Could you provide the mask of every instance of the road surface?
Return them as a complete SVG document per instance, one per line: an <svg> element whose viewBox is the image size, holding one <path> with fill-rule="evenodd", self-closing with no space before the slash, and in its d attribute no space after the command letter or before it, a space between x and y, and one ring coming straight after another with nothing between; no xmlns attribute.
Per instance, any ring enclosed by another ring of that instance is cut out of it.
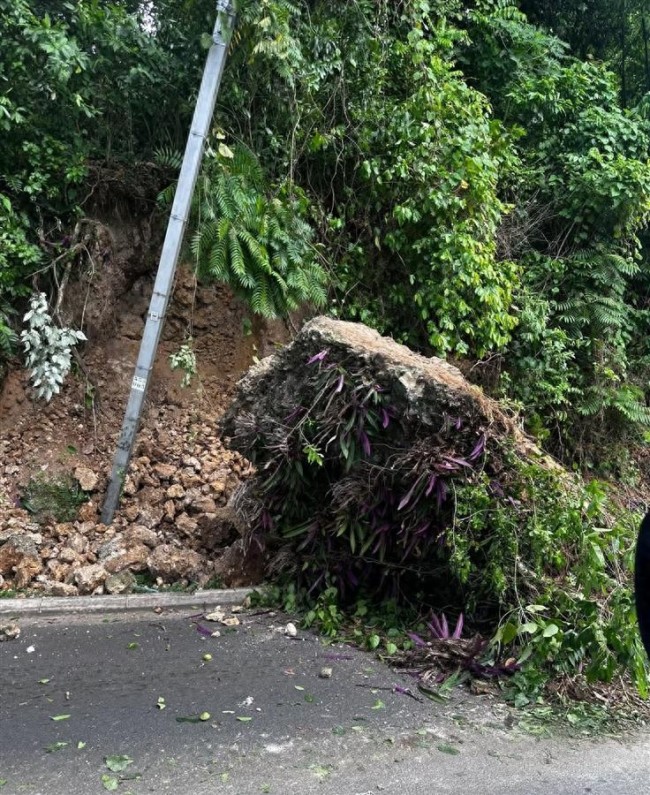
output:
<svg viewBox="0 0 650 795"><path fill-rule="evenodd" d="M420 702L392 691L393 685L412 686L412 681L393 672L370 655L342 646L327 647L311 633L300 632L295 640L283 635L286 618L278 615L240 615L241 625L231 628L201 620L200 625L221 632L219 637L204 637L187 611L98 616L26 617L20 620L20 638L0 644L0 784L0 795L91 795L114 791L123 795L254 795L258 793L340 795L475 793L482 795L637 795L650 792L650 737L598 741L534 738L518 729L504 704L458 692L449 703ZM321 678L322 668L331 668L331 678Z"/></svg>

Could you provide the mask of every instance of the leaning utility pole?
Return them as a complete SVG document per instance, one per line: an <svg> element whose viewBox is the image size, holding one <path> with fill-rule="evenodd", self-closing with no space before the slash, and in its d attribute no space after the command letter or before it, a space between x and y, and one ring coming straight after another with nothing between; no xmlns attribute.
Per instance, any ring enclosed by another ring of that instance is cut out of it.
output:
<svg viewBox="0 0 650 795"><path fill-rule="evenodd" d="M101 517L104 525L112 522L129 464L166 313L191 204L202 158L205 140L208 134L226 59L228 39L235 20L233 0L217 0L217 17L213 34L213 44L209 50L169 220L130 393Z"/></svg>

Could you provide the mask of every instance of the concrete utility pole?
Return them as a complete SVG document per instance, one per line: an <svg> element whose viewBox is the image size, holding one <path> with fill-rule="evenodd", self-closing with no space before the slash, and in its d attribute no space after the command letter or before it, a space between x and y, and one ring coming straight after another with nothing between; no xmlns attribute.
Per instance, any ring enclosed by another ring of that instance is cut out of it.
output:
<svg viewBox="0 0 650 795"><path fill-rule="evenodd" d="M113 464L111 476L100 520L106 525L112 522L129 464L165 317L195 187L201 163L205 140L208 134L225 63L229 36L234 24L235 14L232 0L217 0L217 17L213 34L213 43L209 51L169 220L128 402Z"/></svg>

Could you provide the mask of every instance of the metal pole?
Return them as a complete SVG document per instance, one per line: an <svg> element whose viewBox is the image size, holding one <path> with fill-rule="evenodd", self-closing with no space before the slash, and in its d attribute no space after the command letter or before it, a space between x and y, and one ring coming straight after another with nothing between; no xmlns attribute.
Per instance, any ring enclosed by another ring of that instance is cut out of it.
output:
<svg viewBox="0 0 650 795"><path fill-rule="evenodd" d="M169 220L128 402L114 460L107 492L100 519L105 524L111 524L117 507L130 460L172 288L180 251L202 158L204 145L210 126L226 59L228 31L232 29L235 15L232 0L217 0L217 21L213 33L213 43L208 54ZM224 37L224 20L227 30Z"/></svg>

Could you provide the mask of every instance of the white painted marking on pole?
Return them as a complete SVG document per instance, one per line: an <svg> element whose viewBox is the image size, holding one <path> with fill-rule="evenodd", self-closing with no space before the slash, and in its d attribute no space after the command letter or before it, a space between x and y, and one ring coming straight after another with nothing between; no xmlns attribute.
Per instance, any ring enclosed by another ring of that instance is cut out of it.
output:
<svg viewBox="0 0 650 795"><path fill-rule="evenodd" d="M144 392L146 387L146 379L138 376L134 376L132 383L132 389L138 391Z"/></svg>

